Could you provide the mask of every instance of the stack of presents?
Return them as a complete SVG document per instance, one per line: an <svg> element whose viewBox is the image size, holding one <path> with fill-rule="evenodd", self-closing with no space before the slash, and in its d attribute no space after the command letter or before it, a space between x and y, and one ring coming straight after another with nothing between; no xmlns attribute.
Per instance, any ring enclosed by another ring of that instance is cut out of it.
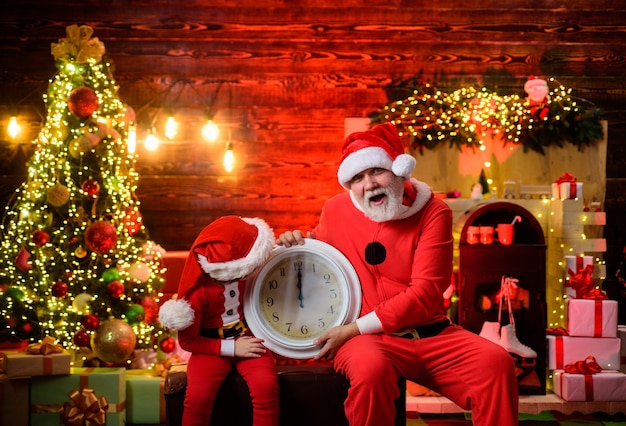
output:
<svg viewBox="0 0 626 426"><path fill-rule="evenodd" d="M42 341L20 349L0 349L0 426L25 425L39 426L50 425L108 425L123 426L127 424L165 424L164 378L163 369L155 368L109 368L71 367L73 355L54 342L53 338L46 337Z"/></svg>
<svg viewBox="0 0 626 426"><path fill-rule="evenodd" d="M593 275L594 265L592 256L565 256L565 263L568 276L566 280L566 326L548 330L547 340L549 377L553 377L552 391L566 401L626 401L626 326L618 325L618 302L607 298L606 294L596 285Z"/></svg>

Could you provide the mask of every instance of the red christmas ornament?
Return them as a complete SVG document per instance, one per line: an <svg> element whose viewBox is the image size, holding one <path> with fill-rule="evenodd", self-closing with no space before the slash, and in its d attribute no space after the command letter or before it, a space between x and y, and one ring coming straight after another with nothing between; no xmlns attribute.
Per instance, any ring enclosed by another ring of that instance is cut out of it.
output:
<svg viewBox="0 0 626 426"><path fill-rule="evenodd" d="M100 189L100 185L99 184L96 180L92 179L88 179L82 183L81 187L84 193L89 197L95 197L98 193Z"/></svg>
<svg viewBox="0 0 626 426"><path fill-rule="evenodd" d="M33 233L32 239L33 243L37 246L41 246L49 242L49 235L46 231L40 230L38 230Z"/></svg>
<svg viewBox="0 0 626 426"><path fill-rule="evenodd" d="M68 291L68 286L65 282L61 281L57 281L52 287L51 290L53 296L58 298L62 298L66 296Z"/></svg>
<svg viewBox="0 0 626 426"><path fill-rule="evenodd" d="M99 326L100 322L100 320L96 315L92 314L87 314L83 319L82 323L86 330L92 331L96 330Z"/></svg>
<svg viewBox="0 0 626 426"><path fill-rule="evenodd" d="M18 253L17 258L16 256L15 262L17 267L24 272L28 271L28 270L32 269L32 265L29 263L29 259L31 255L23 246Z"/></svg>
<svg viewBox="0 0 626 426"><path fill-rule="evenodd" d="M142 307L143 305L145 315L144 322L148 324L153 324L157 321L159 306L150 296L145 296L141 302Z"/></svg>
<svg viewBox="0 0 626 426"><path fill-rule="evenodd" d="M99 103L97 95L93 89L84 86L76 89L71 92L68 99L68 108L71 113L80 118L84 119L90 116L98 109Z"/></svg>
<svg viewBox="0 0 626 426"><path fill-rule="evenodd" d="M159 346L160 350L165 353L169 353L173 352L176 348L176 343L175 339L169 336L164 338L160 341Z"/></svg>
<svg viewBox="0 0 626 426"><path fill-rule="evenodd" d="M111 223L104 221L98 221L90 224L85 233L85 243L90 250L99 254L103 254L114 248L117 242L117 234L115 229Z"/></svg>
<svg viewBox="0 0 626 426"><path fill-rule="evenodd" d="M33 327L32 323L28 322L24 324L23 323L22 330L27 333L31 333L33 331Z"/></svg>
<svg viewBox="0 0 626 426"><path fill-rule="evenodd" d="M141 229L142 223L142 217L140 213L136 210L128 207L125 211L124 223L129 235L134 235L138 233Z"/></svg>
<svg viewBox="0 0 626 426"><path fill-rule="evenodd" d="M74 344L80 347L85 347L89 346L90 341L90 337L88 333L84 330L80 330L74 335L73 340Z"/></svg>
<svg viewBox="0 0 626 426"><path fill-rule="evenodd" d="M107 284L107 292L112 298L117 299L121 297L124 293L125 289L123 283L118 280L114 280Z"/></svg>

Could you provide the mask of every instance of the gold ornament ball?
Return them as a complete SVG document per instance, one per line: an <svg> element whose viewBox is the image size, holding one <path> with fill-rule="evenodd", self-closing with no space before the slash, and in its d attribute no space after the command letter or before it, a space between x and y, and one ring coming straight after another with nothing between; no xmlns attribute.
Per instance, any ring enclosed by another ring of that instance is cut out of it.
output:
<svg viewBox="0 0 626 426"><path fill-rule="evenodd" d="M135 349L136 343L136 337L130 325L124 321L119 319L110 319L100 323L98 329L92 334L91 341L91 347L97 357L104 362L113 363L118 363L123 362L129 359Z"/></svg>
<svg viewBox="0 0 626 426"><path fill-rule="evenodd" d="M89 302L93 299L93 295L86 293L79 293L74 299L72 303L72 306L77 312L82 313L88 310L89 306Z"/></svg>
<svg viewBox="0 0 626 426"><path fill-rule="evenodd" d="M68 202L70 194L68 189L66 186L59 183L57 183L50 188L49 188L46 194L47 202L53 206L58 207L63 205Z"/></svg>

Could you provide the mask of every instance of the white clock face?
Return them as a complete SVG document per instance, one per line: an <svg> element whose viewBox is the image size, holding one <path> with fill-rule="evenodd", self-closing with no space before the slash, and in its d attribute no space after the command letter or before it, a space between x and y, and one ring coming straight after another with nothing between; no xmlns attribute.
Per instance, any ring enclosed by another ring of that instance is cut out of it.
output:
<svg viewBox="0 0 626 426"><path fill-rule="evenodd" d="M308 358L314 356L320 349L312 344L315 339L325 331L335 326L353 321L357 318L360 308L360 288L356 274L346 258L330 245L315 240L307 239L304 245L287 248L278 247L263 267L249 279L244 306L245 315L252 332L265 340L265 345L278 354L294 358Z"/></svg>

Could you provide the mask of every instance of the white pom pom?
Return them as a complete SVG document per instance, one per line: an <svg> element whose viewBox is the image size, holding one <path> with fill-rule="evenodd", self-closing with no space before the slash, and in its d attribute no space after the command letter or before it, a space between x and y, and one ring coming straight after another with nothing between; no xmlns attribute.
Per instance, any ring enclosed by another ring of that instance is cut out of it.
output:
<svg viewBox="0 0 626 426"><path fill-rule="evenodd" d="M410 155L406 154L399 154L393 162L392 167L392 171L396 176L400 176L406 179L410 178L411 174L416 166L416 161L414 157Z"/></svg>
<svg viewBox="0 0 626 426"><path fill-rule="evenodd" d="M193 324L194 318L194 312L189 302L183 299L170 299L163 304L159 310L159 320L164 327L174 330L182 330Z"/></svg>

